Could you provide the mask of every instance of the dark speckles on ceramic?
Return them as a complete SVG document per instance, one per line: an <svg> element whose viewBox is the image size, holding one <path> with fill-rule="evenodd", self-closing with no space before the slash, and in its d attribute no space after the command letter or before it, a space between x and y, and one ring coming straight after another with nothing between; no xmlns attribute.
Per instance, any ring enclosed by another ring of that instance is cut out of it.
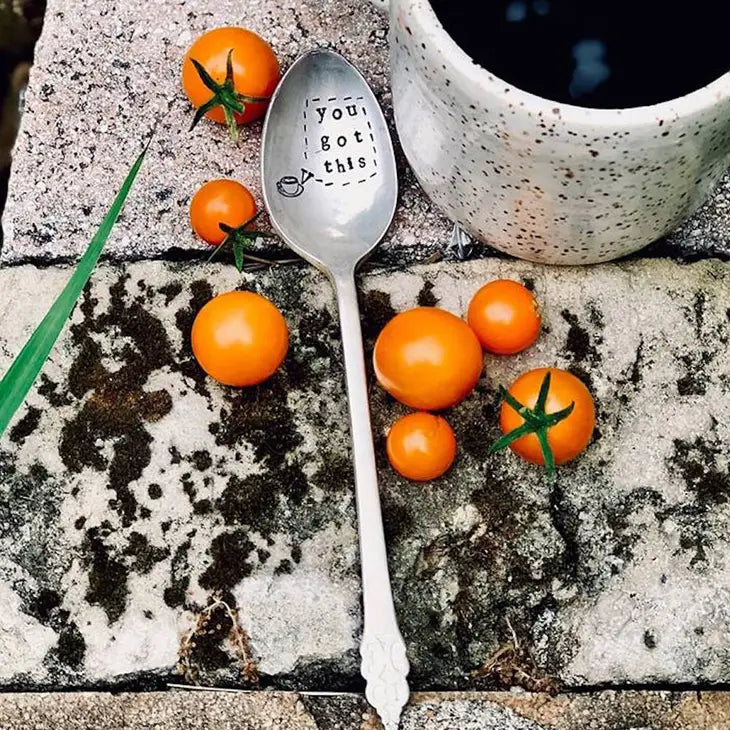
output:
<svg viewBox="0 0 730 730"><path fill-rule="evenodd" d="M401 143L419 181L435 203L473 235L503 251L534 261L561 264L578 264L605 261L632 253L669 232L700 205L726 168L730 157L730 74L685 97L654 106L619 110L586 109L545 100L512 87L475 64L445 33L427 0L391 0L392 81L395 116Z"/></svg>

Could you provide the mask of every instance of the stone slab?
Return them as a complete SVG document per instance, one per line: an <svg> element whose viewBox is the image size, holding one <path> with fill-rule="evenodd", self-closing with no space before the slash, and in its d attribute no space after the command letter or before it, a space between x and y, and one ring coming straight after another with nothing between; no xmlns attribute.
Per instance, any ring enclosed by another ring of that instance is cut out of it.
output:
<svg viewBox="0 0 730 730"><path fill-rule="evenodd" d="M97 730L102 727L130 730L205 730L214 727L223 730L267 730L285 727L289 730L383 730L363 698L357 695L307 696L276 692L246 693L242 692L173 691L114 695L98 693L0 695L0 726L5 730L34 730L51 726L59 730ZM461 694L435 693L414 695L403 713L400 730L639 730L724 730L730 723L730 697L722 692L607 692L553 697L539 694L492 692Z"/></svg>
<svg viewBox="0 0 730 730"><path fill-rule="evenodd" d="M270 40L285 68L301 53L321 44L338 50L360 66L393 123L388 77L387 16L366 0L195 0L141 3L130 0L50 0L26 99L26 109L15 150L8 201L3 223L5 238L0 258L4 262L50 261L78 256L84 249L151 128L157 122L157 135L120 225L121 233L106 251L111 258L134 259L191 252L203 255L207 249L194 238L187 223L190 197L204 180L231 175L250 186L260 201L259 171L260 123L246 129L239 148L233 146L222 127L206 123L188 134L191 112L178 83L182 56L196 35L217 25L244 24ZM447 248L451 226L425 199L399 150L400 203L395 223L378 255L382 260L419 261ZM711 202L669 240L653 250L666 255L730 255L730 178L726 177ZM481 247L474 255L486 255L490 250Z"/></svg>
<svg viewBox="0 0 730 730"><path fill-rule="evenodd" d="M52 260L78 256L83 251L150 130L157 121L157 134L119 227L121 231L106 251L113 258L138 259L185 251L210 251L189 230L188 205L193 192L208 179L233 176L250 187L260 202L259 162L261 123L243 129L240 146L233 145L224 127L205 122L190 134L191 110L179 83L182 56L197 35L215 26L237 24L252 28L271 42L285 68L303 51L323 45L342 52L362 70L385 108L390 111L386 15L367 0L245 0L188 0L184 3L171 0L142 4L128 0L50 0L42 37L37 47L21 128L15 150L9 197L3 220L5 238L0 259L5 262ZM399 162L402 197L396 219L385 245L427 250L442 248L452 226L431 207L400 156Z"/></svg>
<svg viewBox="0 0 730 730"><path fill-rule="evenodd" d="M262 686L318 689L359 688L357 655L360 621L355 519L337 324L329 284L315 271L294 265L239 276L231 266L149 262L100 267L22 411L0 444L0 685L6 688L155 686L168 680L254 686L256 670ZM394 475L384 459L383 434L403 408L372 387L374 425L396 603L411 659L413 689L529 687L729 682L730 583L728 442L730 438L730 267L713 260L685 266L657 259L579 269L540 267L517 261L490 259L455 265L433 265L400 271L373 271L364 277L362 301L367 348L392 313L419 304L437 304L460 314L477 287L492 277L520 278L536 290L546 325L537 346L515 358L486 358L486 374L473 395L448 413L461 447L457 465L445 478L429 486L411 484ZM585 456L563 470L553 487L538 470L507 454L489 456L486 449L496 435L496 389L530 366L568 366L588 383L598 399L598 434ZM214 293L237 287L253 287L278 302L290 324L293 345L283 371L257 389L234 391L207 381L191 357L188 340L193 314ZM69 274L63 267L40 269L28 265L0 269L0 371L4 370Z"/></svg>

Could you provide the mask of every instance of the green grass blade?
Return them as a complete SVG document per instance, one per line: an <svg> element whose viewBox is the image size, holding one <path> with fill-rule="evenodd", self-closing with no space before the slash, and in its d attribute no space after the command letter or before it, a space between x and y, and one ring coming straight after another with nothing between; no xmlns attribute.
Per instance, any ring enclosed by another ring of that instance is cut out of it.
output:
<svg viewBox="0 0 730 730"><path fill-rule="evenodd" d="M104 219L65 287L13 362L0 383L0 437L22 403L46 361L58 337L70 315L100 256L111 231L120 213L147 151L146 146L133 165Z"/></svg>

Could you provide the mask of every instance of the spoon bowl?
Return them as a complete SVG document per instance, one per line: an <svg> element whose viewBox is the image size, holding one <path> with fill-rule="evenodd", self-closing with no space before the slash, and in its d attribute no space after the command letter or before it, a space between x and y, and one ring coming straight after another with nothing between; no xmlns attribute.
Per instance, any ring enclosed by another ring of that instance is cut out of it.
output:
<svg viewBox="0 0 730 730"><path fill-rule="evenodd" d="M379 243L390 225L397 203L397 178L392 144L386 123L375 96L360 73L340 55L326 50L314 50L300 57L285 75L272 98L264 129L262 168L264 199L273 224L285 242L306 260L330 274L356 265Z"/></svg>

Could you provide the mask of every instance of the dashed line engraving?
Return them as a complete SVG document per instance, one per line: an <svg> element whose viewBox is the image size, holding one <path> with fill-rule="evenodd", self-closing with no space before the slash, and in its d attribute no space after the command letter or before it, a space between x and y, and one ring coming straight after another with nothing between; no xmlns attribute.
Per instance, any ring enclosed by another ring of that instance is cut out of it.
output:
<svg viewBox="0 0 730 730"><path fill-rule="evenodd" d="M304 150L303 154L305 160L308 160L308 145L307 120L307 114L308 100L305 100L305 108L303 111L304 121L303 125L304 137Z"/></svg>

